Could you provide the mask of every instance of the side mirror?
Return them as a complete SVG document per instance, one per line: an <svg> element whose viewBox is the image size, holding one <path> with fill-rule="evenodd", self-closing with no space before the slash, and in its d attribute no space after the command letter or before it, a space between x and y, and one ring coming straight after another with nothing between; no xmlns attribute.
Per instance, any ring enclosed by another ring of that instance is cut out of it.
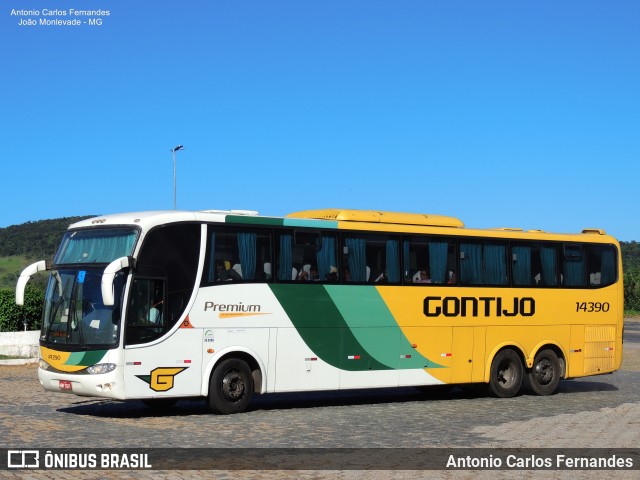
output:
<svg viewBox="0 0 640 480"><path fill-rule="evenodd" d="M103 300L103 304L106 306L113 306L115 301L114 289L113 284L116 273L128 267L133 267L134 261L132 257L122 257L113 261L106 267L102 276L101 285L101 289Z"/></svg>
<svg viewBox="0 0 640 480"><path fill-rule="evenodd" d="M43 260L32 264L25 268L21 273L18 280L16 288L16 304L21 306L24 305L24 294L26 286L32 275L38 272L47 270L46 262Z"/></svg>

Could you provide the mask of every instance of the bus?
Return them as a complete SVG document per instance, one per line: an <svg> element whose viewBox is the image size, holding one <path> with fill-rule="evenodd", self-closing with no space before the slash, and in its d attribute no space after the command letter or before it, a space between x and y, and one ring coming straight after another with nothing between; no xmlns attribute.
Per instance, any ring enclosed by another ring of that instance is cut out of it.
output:
<svg viewBox="0 0 640 480"><path fill-rule="evenodd" d="M282 218L262 216L252 210L164 211L110 215L79 221L67 229L52 263L40 261L24 269L17 283L16 303L23 303L25 284L36 271L51 270L43 307L38 376L44 390L120 400L137 399L151 406L170 406L180 398L204 398L215 413L227 414L245 411L254 394L391 387L484 384L495 397L514 397L524 388L538 396L555 393L560 380L612 372L622 365L623 295L621 254L618 242L599 228L568 235L510 228L469 229L457 218L439 215L325 208L292 213Z"/></svg>

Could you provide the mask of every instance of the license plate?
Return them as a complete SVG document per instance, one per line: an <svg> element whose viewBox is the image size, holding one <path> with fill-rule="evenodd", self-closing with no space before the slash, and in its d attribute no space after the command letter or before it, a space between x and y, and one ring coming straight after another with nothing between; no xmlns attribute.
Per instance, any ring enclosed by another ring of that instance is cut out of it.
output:
<svg viewBox="0 0 640 480"><path fill-rule="evenodd" d="M72 390L72 383L69 381L64 380L60 380L59 382L59 386L60 390Z"/></svg>

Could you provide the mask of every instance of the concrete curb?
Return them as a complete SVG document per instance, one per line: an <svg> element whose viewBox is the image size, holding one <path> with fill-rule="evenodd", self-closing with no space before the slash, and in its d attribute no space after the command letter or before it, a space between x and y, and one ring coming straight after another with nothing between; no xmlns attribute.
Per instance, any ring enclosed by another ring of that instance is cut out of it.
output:
<svg viewBox="0 0 640 480"><path fill-rule="evenodd" d="M21 358L17 359L12 359L0 360L0 366L18 366L25 365L36 364L40 361L39 360L38 358Z"/></svg>
<svg viewBox="0 0 640 480"><path fill-rule="evenodd" d="M39 355L39 331L20 331L18 332L0 332L0 354L15 357L11 359L0 360L0 365L24 365L37 363Z"/></svg>

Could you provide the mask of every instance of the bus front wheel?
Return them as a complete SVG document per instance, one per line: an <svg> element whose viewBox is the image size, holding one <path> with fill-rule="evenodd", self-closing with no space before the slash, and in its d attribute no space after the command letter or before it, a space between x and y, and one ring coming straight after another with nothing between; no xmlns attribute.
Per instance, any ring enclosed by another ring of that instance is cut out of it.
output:
<svg viewBox="0 0 640 480"><path fill-rule="evenodd" d="M250 403L254 388L253 383L253 378L249 366L242 360L234 358L229 358L221 362L215 369L211 377L209 393L209 403L210 407L215 413L226 414L238 413L244 411Z"/></svg>
<svg viewBox="0 0 640 480"><path fill-rule="evenodd" d="M524 368L521 360L518 354L514 351L510 349L506 349L499 352L495 357L492 363L491 368L489 384L489 389L496 397L505 398L509 398L515 396L519 391L522 384L524 373Z"/></svg>
<svg viewBox="0 0 640 480"><path fill-rule="evenodd" d="M543 396L550 395L555 392L560 381L561 373L561 369L560 362L555 352L550 349L544 349L535 356L532 369L526 376L525 381L527 388L536 394Z"/></svg>

